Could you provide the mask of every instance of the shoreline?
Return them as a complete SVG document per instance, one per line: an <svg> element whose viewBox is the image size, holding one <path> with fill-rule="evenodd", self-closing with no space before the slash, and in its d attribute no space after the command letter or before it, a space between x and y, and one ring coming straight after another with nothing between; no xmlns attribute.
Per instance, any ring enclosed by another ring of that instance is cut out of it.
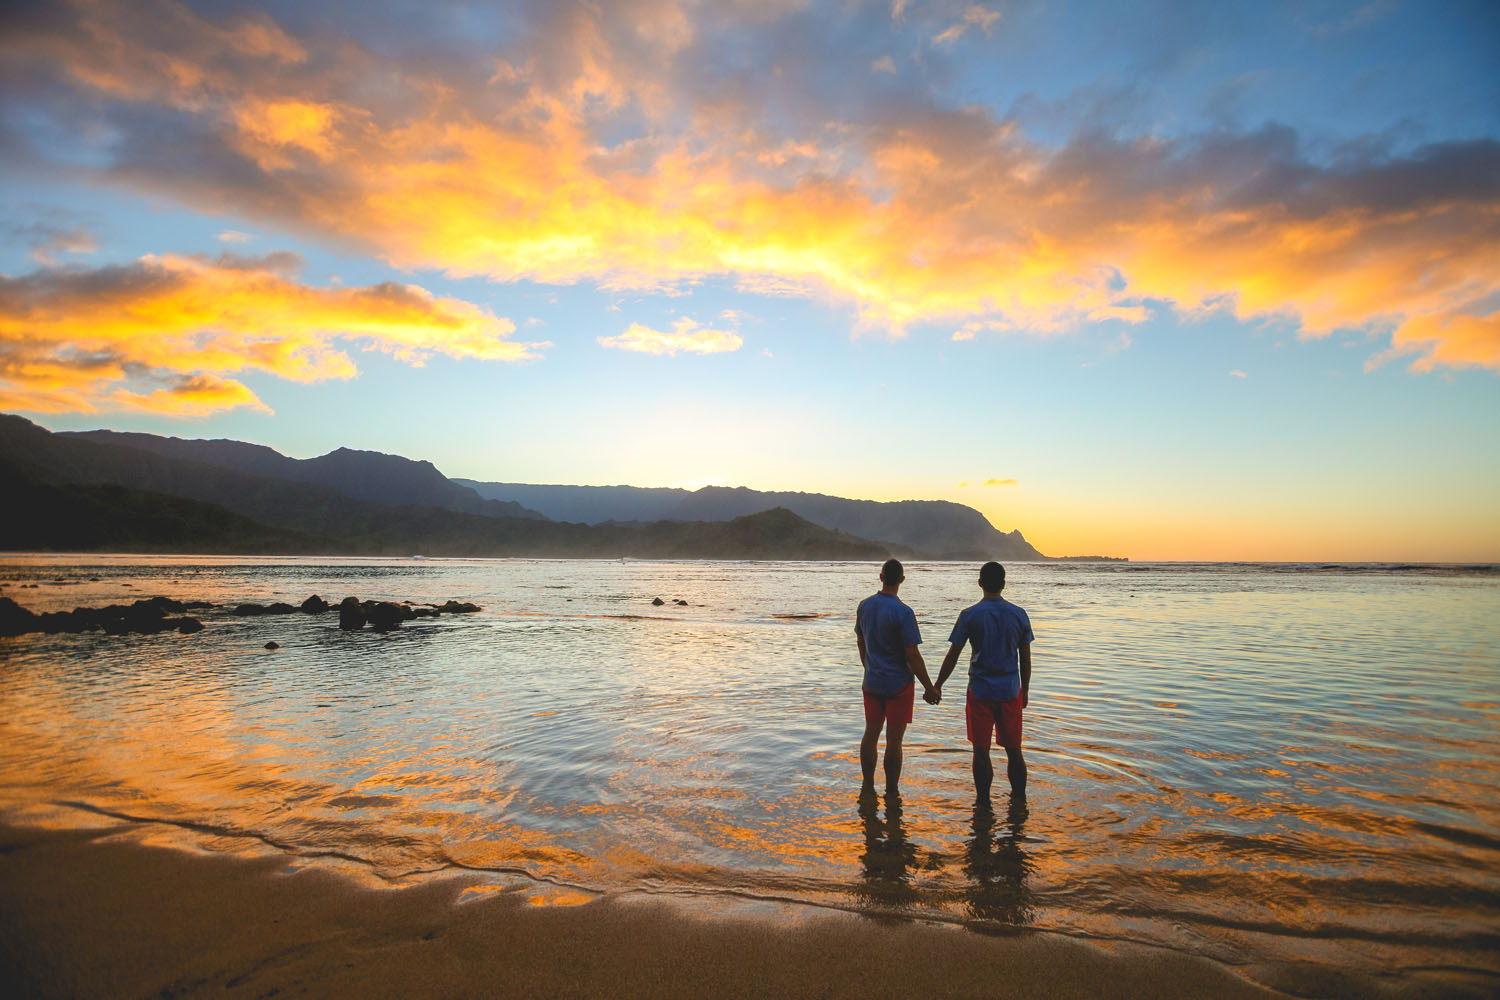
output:
<svg viewBox="0 0 1500 1000"><path fill-rule="evenodd" d="M785 918L762 912L697 912L669 901L622 894L569 906L540 906L523 894L501 890L463 894L478 878L455 874L400 888L372 888L317 864L288 869L294 857L209 854L135 842L138 826L55 831L0 823L0 985L8 994L35 997L129 995L261 997L297 991L320 996L444 996L861 997L903 994L954 997L1188 997L1265 998L1286 996L1207 959L1120 941L1093 943L1039 931L998 936L920 922L831 912Z"/></svg>

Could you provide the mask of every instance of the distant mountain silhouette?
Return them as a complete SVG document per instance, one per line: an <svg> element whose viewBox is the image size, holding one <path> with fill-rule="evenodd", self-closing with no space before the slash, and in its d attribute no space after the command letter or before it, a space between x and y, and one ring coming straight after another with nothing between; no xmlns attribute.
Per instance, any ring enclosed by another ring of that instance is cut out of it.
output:
<svg viewBox="0 0 1500 1000"><path fill-rule="evenodd" d="M884 546L810 523L785 510L770 510L724 522L636 522L595 525L556 523L536 517L495 517L418 504L389 505L353 498L329 486L245 472L78 434L54 434L14 415L0 415L0 494L8 499L0 545L9 549L195 551L408 555L792 559L883 559L888 553ZM388 466L399 470L427 464L398 460ZM246 450L241 455L274 463L265 453Z"/></svg>
<svg viewBox="0 0 1500 1000"><path fill-rule="evenodd" d="M899 554L918 558L1022 561L1047 559L1016 531L998 532L978 510L949 501L921 500L881 502L796 492L765 492L742 488L706 487L696 491L667 488L565 486L483 482L461 479L455 481L490 499L517 501L555 520L597 523L617 519L724 520L780 506L816 525L885 543Z"/></svg>
<svg viewBox="0 0 1500 1000"><path fill-rule="evenodd" d="M454 482L472 488L480 496L497 500L513 500L541 513L550 520L592 524L614 521L643 521L667 519L693 492L678 488L654 488L623 485L605 486L577 486L484 482L455 477Z"/></svg>
<svg viewBox="0 0 1500 1000"><path fill-rule="evenodd" d="M308 551L314 543L307 536L263 526L222 506L114 485L49 485L26 479L6 463L0 463L0 482L6 483L6 516L0 520L0 550L171 552L262 554Z"/></svg>
<svg viewBox="0 0 1500 1000"><path fill-rule="evenodd" d="M432 463L382 453L341 448L320 457L296 460L264 446L223 439L199 440L135 433L94 430L79 432L60 432L61 437L132 447L166 457L193 461L255 476L270 477L331 487L352 498L390 505L419 504L494 517L526 517L540 519L544 516L517 503L481 497L475 490L444 477Z"/></svg>

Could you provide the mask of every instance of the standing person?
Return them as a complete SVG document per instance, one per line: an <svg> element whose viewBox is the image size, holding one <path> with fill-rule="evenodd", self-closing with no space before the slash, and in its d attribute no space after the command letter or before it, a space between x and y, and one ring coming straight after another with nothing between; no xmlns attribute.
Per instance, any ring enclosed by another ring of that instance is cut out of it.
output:
<svg viewBox="0 0 1500 1000"><path fill-rule="evenodd" d="M996 743L1005 748L1013 803L1025 801L1027 771L1022 749L1022 711L1028 702L1033 634L1026 611L1002 598L1006 572L1001 564L991 561L982 566L978 580L984 599L961 613L950 636L950 647L942 663L936 686L940 695L942 685L952 672L965 643L972 646L966 707L967 736L973 747L973 773L977 808L989 809L993 772L989 751L992 731Z"/></svg>
<svg viewBox="0 0 1500 1000"><path fill-rule="evenodd" d="M899 794L899 781L903 762L902 739L913 717L914 677L922 682L925 700L936 705L937 696L918 648L921 640L913 611L897 597L905 570L897 559L888 559L881 568L881 591L863 600L857 608L855 631L861 663L864 668L863 695L866 725L860 748L863 782L860 798L875 795L874 776L880 730L886 729L886 749L884 765L887 799Z"/></svg>

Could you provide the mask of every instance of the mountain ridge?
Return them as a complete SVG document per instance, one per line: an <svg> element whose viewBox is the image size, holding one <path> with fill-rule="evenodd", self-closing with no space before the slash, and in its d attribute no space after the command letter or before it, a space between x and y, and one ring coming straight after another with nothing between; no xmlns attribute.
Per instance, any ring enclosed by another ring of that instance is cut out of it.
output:
<svg viewBox="0 0 1500 1000"><path fill-rule="evenodd" d="M518 503L489 499L443 475L431 462L384 453L342 447L310 459L294 459L266 446L227 439L188 439L135 432L102 430L59 432L61 437L132 447L166 457L199 462L249 474L328 486L354 499L392 505L419 504L494 517L545 518Z"/></svg>
<svg viewBox="0 0 1500 1000"><path fill-rule="evenodd" d="M51 452L45 467L31 469L44 482L82 486L116 485L133 490L216 505L266 528L314 539L351 539L365 529L392 540L402 535L396 508L431 508L479 517L637 530L655 522L721 524L780 508L831 534L823 541L838 550L848 539L907 559L1048 561L1018 530L999 531L976 509L947 500L861 500L816 493L713 486L692 490L671 487L581 486L489 482L445 476L431 461L345 447L308 459L294 459L264 445L228 439L191 439L105 429L52 433L17 416L3 416L11 443L0 454L27 467L26 447L17 444L29 435L33 444L49 435ZM407 520L421 538L436 530L431 515L408 512ZM533 534L575 551L574 535L538 528ZM189 518L202 525L220 524L220 516L197 511ZM497 545L494 526L476 521L470 526ZM99 500L71 495L60 500L76 508ZM520 545L523 531L504 532L508 544ZM250 529L238 525L227 537L250 538ZM145 500L132 500L138 514Z"/></svg>
<svg viewBox="0 0 1500 1000"><path fill-rule="evenodd" d="M559 523L536 517L494 517L417 504L391 505L355 499L328 486L244 473L220 466L166 456L127 445L52 433L16 415L0 415L0 493L8 500L0 541L10 548L73 551L119 551L122 544L146 551L382 555L590 557L796 559L882 559L888 550L875 543L814 525L787 511L767 511L728 522L636 522L599 526Z"/></svg>
<svg viewBox="0 0 1500 1000"><path fill-rule="evenodd" d="M870 501L795 491L759 491L744 487L705 487L694 491L671 487L580 486L498 483L459 478L454 481L474 489L480 496L517 501L553 519L600 523L610 520L647 517L674 520L725 520L763 509L782 506L811 522L835 530L884 543L900 556L933 559L996 559L1008 561L1043 561L1049 558L1029 544L1020 531L1000 532L978 510L947 500Z"/></svg>

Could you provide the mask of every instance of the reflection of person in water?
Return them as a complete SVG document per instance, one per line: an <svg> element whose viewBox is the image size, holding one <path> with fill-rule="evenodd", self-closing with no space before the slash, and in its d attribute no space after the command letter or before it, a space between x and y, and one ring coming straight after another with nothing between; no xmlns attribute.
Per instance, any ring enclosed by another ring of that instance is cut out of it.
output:
<svg viewBox="0 0 1500 1000"><path fill-rule="evenodd" d="M918 892L911 884L911 872L917 865L916 846L907 840L903 822L900 798L888 798L886 816L882 822L877 804L871 799L862 800L859 809L864 829L865 851L861 858L864 882L855 892L872 902L895 906L917 899Z"/></svg>
<svg viewBox="0 0 1500 1000"><path fill-rule="evenodd" d="M966 844L964 871L968 881L965 894L968 909L972 917L1012 924L1031 923L1033 906L1026 880L1034 867L1022 847L1024 825L1028 811L1024 800L1012 799L1004 827L997 830L996 815L990 808L975 806L972 822L972 836Z"/></svg>

